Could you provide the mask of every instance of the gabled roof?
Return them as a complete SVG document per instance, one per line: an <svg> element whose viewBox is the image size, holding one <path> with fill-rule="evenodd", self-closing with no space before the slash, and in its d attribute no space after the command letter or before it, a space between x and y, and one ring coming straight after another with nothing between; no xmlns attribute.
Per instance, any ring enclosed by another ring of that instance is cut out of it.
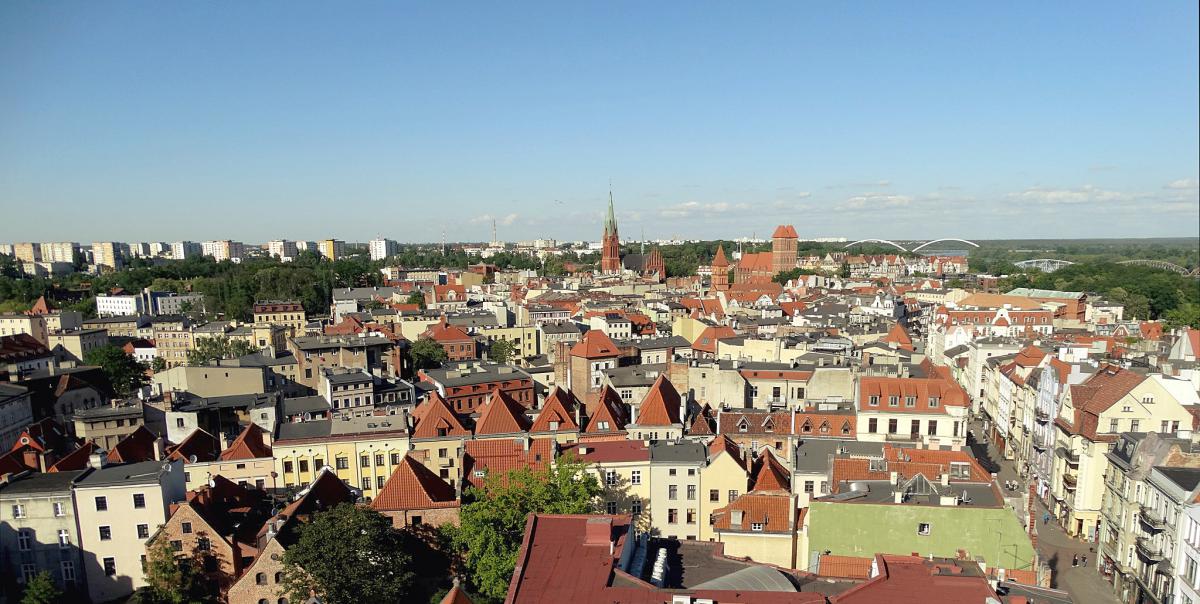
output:
<svg viewBox="0 0 1200 604"><path fill-rule="evenodd" d="M558 431L572 431L579 430L572 413L580 404L576 397L570 391L555 386L545 400L542 408L529 430L533 432L551 432L550 422L557 422Z"/></svg>
<svg viewBox="0 0 1200 604"><path fill-rule="evenodd" d="M798 239L798 235L795 229L792 225L778 225L771 238L785 238Z"/></svg>
<svg viewBox="0 0 1200 604"><path fill-rule="evenodd" d="M719 326L708 326L696 339L692 344L692 349L715 354L717 350L717 342L722 339L733 338L737 337L737 334L732 327L725 325Z"/></svg>
<svg viewBox="0 0 1200 604"><path fill-rule="evenodd" d="M597 329L588 330L583 336L581 340L572 347L570 353L573 356L588 358L602 358L619 356L618 348L608 335Z"/></svg>
<svg viewBox="0 0 1200 604"><path fill-rule="evenodd" d="M887 343L894 344L900 349L912 351L914 348L912 340L902 326L896 322L885 337L881 341Z"/></svg>
<svg viewBox="0 0 1200 604"><path fill-rule="evenodd" d="M589 420L584 432L589 434L624 431L628 415L625 405L616 392L610 387L606 385L602 390L595 412ZM599 422L607 422L607 428L602 429Z"/></svg>
<svg viewBox="0 0 1200 604"><path fill-rule="evenodd" d="M553 460L556 442L552 439L537 439L517 438L515 439L491 439L466 441L463 462L464 480L472 486L483 488L487 474L503 474L513 470L522 468L541 469Z"/></svg>
<svg viewBox="0 0 1200 604"><path fill-rule="evenodd" d="M681 399L679 394L673 385L667 378L665 374L661 374L648 390L641 403L636 423L640 426L669 426L681 423L679 413Z"/></svg>
<svg viewBox="0 0 1200 604"><path fill-rule="evenodd" d="M99 449L93 442L87 442L59 460L47 469L47 472L54 472L80 470L89 467L91 454Z"/></svg>
<svg viewBox="0 0 1200 604"><path fill-rule="evenodd" d="M754 482L751 492L755 493L770 492L790 492L790 471L783 466L775 457L770 448L764 448L755 463Z"/></svg>
<svg viewBox="0 0 1200 604"><path fill-rule="evenodd" d="M727 453L737 462L740 467L744 467L745 463L743 459L741 448L731 439L725 435L719 435L708 445L708 451L710 460L718 456L722 453Z"/></svg>
<svg viewBox="0 0 1200 604"><path fill-rule="evenodd" d="M155 441L157 437L145 425L141 425L133 432L117 443L107 454L107 461L111 463L133 463L153 460L155 453Z"/></svg>
<svg viewBox="0 0 1200 604"><path fill-rule="evenodd" d="M168 455L168 459L182 461L186 464L196 462L208 462L216 460L220 453L220 442L205 430L197 428L178 445L171 449Z"/></svg>
<svg viewBox="0 0 1200 604"><path fill-rule="evenodd" d="M454 489L425 466L406 454L371 504L373 509L381 511L389 511L451 507L457 507L459 503Z"/></svg>
<svg viewBox="0 0 1200 604"><path fill-rule="evenodd" d="M783 494L748 493L740 496L728 505L714 512L714 529L722 531L753 531L753 525L762 525L759 532L774 533L785 533L791 531L793 518L797 513L790 496ZM733 520L734 511L741 512L741 523L734 525Z"/></svg>
<svg viewBox="0 0 1200 604"><path fill-rule="evenodd" d="M524 408L513 400L506 392L497 388L492 393L487 404L483 408L475 426L475 436L522 433L529 430L531 422L524 413Z"/></svg>
<svg viewBox="0 0 1200 604"><path fill-rule="evenodd" d="M454 585L444 598L440 602L440 604L474 604L470 598L466 594L458 585Z"/></svg>
<svg viewBox="0 0 1200 604"><path fill-rule="evenodd" d="M695 416L691 425L688 430L688 434L692 436L705 436L714 434L712 423L713 419L710 407L706 404Z"/></svg>
<svg viewBox="0 0 1200 604"><path fill-rule="evenodd" d="M719 245L715 255L711 263L711 267L729 267L729 262L725 254L721 245Z"/></svg>
<svg viewBox="0 0 1200 604"><path fill-rule="evenodd" d="M439 323L431 324L422 335L440 343L449 342L460 342L472 340L471 336L464 330L457 326L446 323L443 317L443 321Z"/></svg>
<svg viewBox="0 0 1200 604"><path fill-rule="evenodd" d="M435 392L431 392L427 400L415 410L414 417L419 417L412 433L412 438L433 438L455 436L470 436L470 432L460 422L444 399ZM445 434L439 434L439 430L444 430Z"/></svg>
<svg viewBox="0 0 1200 604"><path fill-rule="evenodd" d="M258 425L252 422L245 428L227 449L221 452L219 459L225 461L255 459L272 457L272 447L265 442L263 437L265 433Z"/></svg>

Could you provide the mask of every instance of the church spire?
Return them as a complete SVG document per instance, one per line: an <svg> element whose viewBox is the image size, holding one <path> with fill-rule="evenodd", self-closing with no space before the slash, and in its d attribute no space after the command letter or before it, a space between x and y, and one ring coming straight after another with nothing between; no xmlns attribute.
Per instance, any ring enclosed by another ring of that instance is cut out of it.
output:
<svg viewBox="0 0 1200 604"><path fill-rule="evenodd" d="M605 221L604 230L605 234L617 234L617 225L615 217L612 192L610 187L610 200L609 200L607 216Z"/></svg>

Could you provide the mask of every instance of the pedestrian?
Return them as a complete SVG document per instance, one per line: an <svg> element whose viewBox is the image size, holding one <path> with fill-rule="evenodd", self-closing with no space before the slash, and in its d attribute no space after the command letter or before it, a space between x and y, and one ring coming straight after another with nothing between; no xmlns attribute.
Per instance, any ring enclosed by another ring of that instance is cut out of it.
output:
<svg viewBox="0 0 1200 604"><path fill-rule="evenodd" d="M1049 520L1051 516L1049 512L1045 512L1043 516L1043 525L1047 525Z"/></svg>
<svg viewBox="0 0 1200 604"><path fill-rule="evenodd" d="M1077 567L1079 564L1079 555L1077 554L1076 553L1073 557L1072 563L1072 567Z"/></svg>
<svg viewBox="0 0 1200 604"><path fill-rule="evenodd" d="M1081 566L1087 567L1087 556L1088 555L1084 554L1081 559Z"/></svg>

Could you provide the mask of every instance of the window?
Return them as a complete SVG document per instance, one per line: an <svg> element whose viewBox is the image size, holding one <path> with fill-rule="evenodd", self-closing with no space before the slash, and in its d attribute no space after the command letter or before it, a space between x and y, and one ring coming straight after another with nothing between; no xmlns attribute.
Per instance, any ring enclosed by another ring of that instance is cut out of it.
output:
<svg viewBox="0 0 1200 604"><path fill-rule="evenodd" d="M370 468L370 455L360 455L360 467L365 468Z"/></svg>
<svg viewBox="0 0 1200 604"><path fill-rule="evenodd" d="M381 454L375 454L375 466L384 466L385 455Z"/></svg>
<svg viewBox="0 0 1200 604"><path fill-rule="evenodd" d="M300 472L308 472L309 468L308 461L303 459L298 461L298 467Z"/></svg>
<svg viewBox="0 0 1200 604"><path fill-rule="evenodd" d="M116 574L115 558L111 557L107 557L103 559L104 574L108 576L112 576Z"/></svg>
<svg viewBox="0 0 1200 604"><path fill-rule="evenodd" d="M257 585L267 585L267 574L260 572L255 574L255 581Z"/></svg>
<svg viewBox="0 0 1200 604"><path fill-rule="evenodd" d="M899 403L899 396L889 396L888 403L890 407L898 407Z"/></svg>
<svg viewBox="0 0 1200 604"><path fill-rule="evenodd" d="M176 424L177 428L184 428L185 426L185 422L184 418L180 417L181 418L176 418Z"/></svg>
<svg viewBox="0 0 1200 604"><path fill-rule="evenodd" d="M760 532L763 531L764 527L763 523L751 523L751 530L756 532Z"/></svg>
<svg viewBox="0 0 1200 604"><path fill-rule="evenodd" d="M59 502L54 502L53 507L54 517L65 517L65 507L63 503Z"/></svg>
<svg viewBox="0 0 1200 604"><path fill-rule="evenodd" d="M13 518L18 519L25 517L25 513L23 505L16 504L12 506L12 512Z"/></svg>
<svg viewBox="0 0 1200 604"><path fill-rule="evenodd" d="M642 503L640 499L634 498L631 504L631 513L634 515L640 515L642 511Z"/></svg>
<svg viewBox="0 0 1200 604"><path fill-rule="evenodd" d="M1117 419L1110 420L1110 425L1109 432L1115 433L1119 431L1119 420Z"/></svg>
<svg viewBox="0 0 1200 604"><path fill-rule="evenodd" d="M878 395L871 395L868 400L869 406L878 406L880 398Z"/></svg>
<svg viewBox="0 0 1200 604"><path fill-rule="evenodd" d="M210 540L206 537L199 537L197 541L196 548L200 551L206 552L210 550L211 546Z"/></svg>
<svg viewBox="0 0 1200 604"><path fill-rule="evenodd" d="M376 476L376 488L381 489L383 488L387 477L381 476Z"/></svg>
<svg viewBox="0 0 1200 604"><path fill-rule="evenodd" d="M1153 404L1154 402L1154 397L1151 395L1145 395L1144 397L1143 395L1142 403L1147 404Z"/></svg>
<svg viewBox="0 0 1200 604"><path fill-rule="evenodd" d="M919 523L918 526L917 534L923 536L927 536L931 534L931 527L929 523Z"/></svg>
<svg viewBox="0 0 1200 604"><path fill-rule="evenodd" d="M898 419L888 419L888 433L893 434L897 433L898 429Z"/></svg>
<svg viewBox="0 0 1200 604"><path fill-rule="evenodd" d="M677 471L674 467L668 470L668 475L673 477L677 475Z"/></svg>
<svg viewBox="0 0 1200 604"><path fill-rule="evenodd" d="M814 481L810 480L806 480L804 484L804 492L810 496L814 493Z"/></svg>
<svg viewBox="0 0 1200 604"><path fill-rule="evenodd" d="M135 509L143 509L146 507L145 498L144 494L138 493L133 495L133 505Z"/></svg>
<svg viewBox="0 0 1200 604"><path fill-rule="evenodd" d="M366 491L371 489L372 482L370 477L363 477L361 480L362 490Z"/></svg>
<svg viewBox="0 0 1200 604"><path fill-rule="evenodd" d="M694 485L687 485L687 500L695 500L697 495L697 487Z"/></svg>
<svg viewBox="0 0 1200 604"><path fill-rule="evenodd" d="M1195 582L1197 575L1198 566L1196 560L1189 556L1185 556L1186 559L1184 577L1186 578L1188 585L1195 585Z"/></svg>
<svg viewBox="0 0 1200 604"><path fill-rule="evenodd" d="M31 582L37 574L37 568L36 564L30 563L26 563L21 565L22 582L27 584Z"/></svg>
<svg viewBox="0 0 1200 604"><path fill-rule="evenodd" d="M1138 432L1139 430L1139 425L1140 421L1136 419L1132 420L1131 419L1130 427L1130 431L1133 432Z"/></svg>
<svg viewBox="0 0 1200 604"><path fill-rule="evenodd" d="M878 418L870 418L868 421L868 432L873 434L877 432L878 424Z"/></svg>
<svg viewBox="0 0 1200 604"><path fill-rule="evenodd" d="M390 463L393 465L398 465L400 462L400 453L390 453Z"/></svg>
<svg viewBox="0 0 1200 604"><path fill-rule="evenodd" d="M58 535L58 542L61 548L66 548L70 546L70 532L66 529L59 529L57 533Z"/></svg>
<svg viewBox="0 0 1200 604"><path fill-rule="evenodd" d="M937 435L937 420L929 420L927 430L927 435Z"/></svg>
<svg viewBox="0 0 1200 604"><path fill-rule="evenodd" d="M617 513L617 503L612 501L608 501L610 502L606 502L606 513L612 515Z"/></svg>
<svg viewBox="0 0 1200 604"><path fill-rule="evenodd" d="M111 526L99 526L99 537L101 541L111 540Z"/></svg>
<svg viewBox="0 0 1200 604"><path fill-rule="evenodd" d="M318 469L324 467L324 460L318 457L313 460L313 467ZM245 465L243 464L238 464L238 469L244 469Z"/></svg>
<svg viewBox="0 0 1200 604"><path fill-rule="evenodd" d="M630 483L633 485L641 485L641 477L640 470L632 470L631 472Z"/></svg>
<svg viewBox="0 0 1200 604"><path fill-rule="evenodd" d="M719 489L711 489L709 492L709 502L719 502Z"/></svg>
<svg viewBox="0 0 1200 604"><path fill-rule="evenodd" d="M60 566L62 578L65 583L71 583L75 581L76 577L74 563L68 560L69 561L61 561Z"/></svg>
<svg viewBox="0 0 1200 604"><path fill-rule="evenodd" d="M905 407L916 407L916 396L905 396Z"/></svg>
<svg viewBox="0 0 1200 604"><path fill-rule="evenodd" d="M614 470L605 470L604 475L604 481L607 486L615 486L618 482L618 473Z"/></svg>
<svg viewBox="0 0 1200 604"><path fill-rule="evenodd" d="M293 472L293 461L284 461L283 464L283 472L289 474Z"/></svg>
<svg viewBox="0 0 1200 604"><path fill-rule="evenodd" d="M728 501L731 502L738 498L739 492L738 490L729 490L728 493Z"/></svg>
<svg viewBox="0 0 1200 604"><path fill-rule="evenodd" d="M192 534L192 524L186 521L181 523L182 532L185 534Z"/></svg>
<svg viewBox="0 0 1200 604"><path fill-rule="evenodd" d="M668 498L671 500L678 500L678 485L669 485L668 490Z"/></svg>
<svg viewBox="0 0 1200 604"><path fill-rule="evenodd" d="M597 426L599 430L610 430L610 425L608 421L601 420L597 422Z"/></svg>
<svg viewBox="0 0 1200 604"><path fill-rule="evenodd" d="M20 529L18 532L18 549L21 551L30 551L32 546L33 534L32 530L28 529Z"/></svg>
<svg viewBox="0 0 1200 604"><path fill-rule="evenodd" d="M940 402L940 397L929 397L928 402L928 406L931 408L935 408L939 406Z"/></svg>
<svg viewBox="0 0 1200 604"><path fill-rule="evenodd" d="M96 496L95 499L95 507L96 511L106 511L108 508L107 504L107 500L105 496Z"/></svg>
<svg viewBox="0 0 1200 604"><path fill-rule="evenodd" d="M148 524L138 524L136 528L138 539L148 539L149 537Z"/></svg>
<svg viewBox="0 0 1200 604"><path fill-rule="evenodd" d="M688 509L686 515L686 520L687 524L696 524L696 513L694 509Z"/></svg>
<svg viewBox="0 0 1200 604"><path fill-rule="evenodd" d="M673 524L678 523L678 510L674 508L670 508L668 511L668 523Z"/></svg>
<svg viewBox="0 0 1200 604"><path fill-rule="evenodd" d="M339 457L335 459L336 469L339 470L344 470L348 469L349 463L348 458L344 457Z"/></svg>

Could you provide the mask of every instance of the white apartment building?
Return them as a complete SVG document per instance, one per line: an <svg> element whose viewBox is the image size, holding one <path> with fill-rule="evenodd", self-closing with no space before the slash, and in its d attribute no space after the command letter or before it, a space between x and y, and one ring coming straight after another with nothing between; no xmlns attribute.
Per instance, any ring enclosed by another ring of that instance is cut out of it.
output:
<svg viewBox="0 0 1200 604"><path fill-rule="evenodd" d="M370 259L374 261L385 259L399 252L399 245L395 241L383 238L378 238L369 241L369 251Z"/></svg>
<svg viewBox="0 0 1200 604"><path fill-rule="evenodd" d="M1179 524L1180 528L1178 539L1180 545L1178 555L1174 565L1176 574L1172 601L1178 604L1200 604L1200 506L1192 503L1184 508Z"/></svg>
<svg viewBox="0 0 1200 604"><path fill-rule="evenodd" d="M79 249L79 244L72 242L49 242L40 244L41 256L43 262L53 262L74 263L78 257Z"/></svg>
<svg viewBox="0 0 1200 604"><path fill-rule="evenodd" d="M268 255L278 259L282 262L290 262L294 260L298 253L296 242L285 240L273 240L268 243Z"/></svg>
<svg viewBox="0 0 1200 604"><path fill-rule="evenodd" d="M199 243L188 241L173 242L170 246L170 251L171 257L177 260L181 260L202 255L203 251L203 246Z"/></svg>
<svg viewBox="0 0 1200 604"><path fill-rule="evenodd" d="M114 295L100 294L96 296L97 316L102 317L137 315L145 313L142 296L133 294Z"/></svg>
<svg viewBox="0 0 1200 604"><path fill-rule="evenodd" d="M211 257L218 262L228 260L236 263L240 262L244 256L244 245L240 242L229 240L216 240L212 241L207 241L202 243L202 251L203 255Z"/></svg>
<svg viewBox="0 0 1200 604"><path fill-rule="evenodd" d="M94 242L92 245L93 264L98 267L102 266L114 269L119 269L123 267L124 253L124 247L121 243L115 242Z"/></svg>

